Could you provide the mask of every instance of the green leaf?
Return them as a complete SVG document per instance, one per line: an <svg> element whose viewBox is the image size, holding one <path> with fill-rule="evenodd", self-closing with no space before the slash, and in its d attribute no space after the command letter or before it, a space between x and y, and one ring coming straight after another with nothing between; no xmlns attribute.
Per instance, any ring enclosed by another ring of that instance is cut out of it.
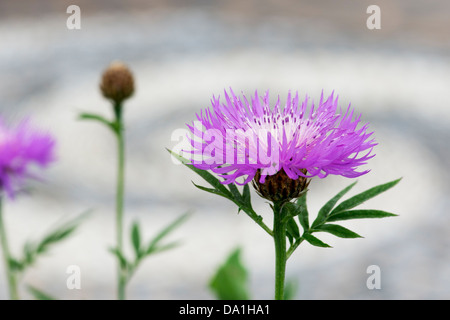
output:
<svg viewBox="0 0 450 320"><path fill-rule="evenodd" d="M112 122L100 115L88 113L83 113L79 115L79 119L82 120L92 120L97 121L105 125L116 133L118 132L118 126L116 122Z"/></svg>
<svg viewBox="0 0 450 320"><path fill-rule="evenodd" d="M38 300L56 300L55 298L48 294L32 286L28 285L27 288L30 293Z"/></svg>
<svg viewBox="0 0 450 320"><path fill-rule="evenodd" d="M220 182L218 178L217 178L209 172L205 170L203 170L196 168L192 165L188 164L185 164L186 166L195 172L199 175L216 189L221 192L229 198L232 198L232 195L230 191L221 183Z"/></svg>
<svg viewBox="0 0 450 320"><path fill-rule="evenodd" d="M331 248L331 246L323 242L314 236L308 233L306 233L302 235L302 239L303 238L312 245L319 247L324 247Z"/></svg>
<svg viewBox="0 0 450 320"><path fill-rule="evenodd" d="M194 167L193 165L189 164L189 160L188 160L172 151L169 149L167 149L170 154L186 166L195 172L199 175L211 185L215 188L214 189L206 188L201 186L195 185L200 189L207 192L212 193L223 196L232 201L238 206L239 210L243 210L247 215L257 223L268 233L272 236L272 232L262 221L262 217L256 214L251 205L250 200L250 191L248 185L244 186L243 194L242 196L235 185L229 185L230 190L227 189L216 177L206 170L202 170Z"/></svg>
<svg viewBox="0 0 450 320"><path fill-rule="evenodd" d="M364 202L380 194L381 193L386 191L396 185L401 179L399 179L380 185L376 186L361 193L356 195L349 199L344 201L335 208L330 214L330 216L338 213L344 211L351 209Z"/></svg>
<svg viewBox="0 0 450 320"><path fill-rule="evenodd" d="M313 230L314 231L322 231L327 232L341 238L362 238L361 236L350 230L342 226L333 224L324 224Z"/></svg>
<svg viewBox="0 0 450 320"><path fill-rule="evenodd" d="M243 265L240 258L241 250L239 247L238 249L234 250L223 265L218 270L211 280L209 285L211 290L215 293L216 297L221 300L249 300L248 279L248 273L246 269Z"/></svg>
<svg viewBox="0 0 450 320"><path fill-rule="evenodd" d="M67 238L74 233L83 219L90 213L90 211L86 211L72 220L65 222L54 228L54 229L44 236L42 240L35 242L30 241L26 241L23 250L23 257L20 261L21 266L21 270L23 270L34 263L38 256L48 252L51 246Z"/></svg>
<svg viewBox="0 0 450 320"><path fill-rule="evenodd" d="M135 252L136 258L139 258L141 255L141 239L140 228L138 222L134 222L132 226L131 233L131 237L133 248Z"/></svg>
<svg viewBox="0 0 450 320"><path fill-rule="evenodd" d="M244 184L242 198L244 203L249 207L252 208L251 201L251 196L250 191L249 184L246 184L245 186Z"/></svg>
<svg viewBox="0 0 450 320"><path fill-rule="evenodd" d="M354 219L375 218L380 218L396 216L398 215L391 213L379 210L373 210L367 209L369 210L354 210L344 211L330 215L327 219L327 221L334 221L347 220Z"/></svg>
<svg viewBox="0 0 450 320"><path fill-rule="evenodd" d="M330 200L320 209L316 218L312 225L312 229L326 220L326 218L329 214L338 201L358 182L356 180L355 182L351 184L340 192Z"/></svg>
<svg viewBox="0 0 450 320"><path fill-rule="evenodd" d="M297 216L300 212L298 205L294 204L296 203L287 202L283 204L281 208L282 212L281 213L283 216L283 222L287 222L290 218Z"/></svg>
<svg viewBox="0 0 450 320"><path fill-rule="evenodd" d="M179 241L175 241L164 245L161 245L157 247L154 247L151 252L146 253L148 254L153 254L158 253L172 249L180 245L180 243Z"/></svg>
<svg viewBox="0 0 450 320"><path fill-rule="evenodd" d="M206 170L202 170L195 167L191 164L189 164L189 160L177 154L169 149L167 149L171 155L175 157L176 158L186 166L199 175L212 186L217 190L219 191L229 199L233 199L233 195L232 194L216 177Z"/></svg>
<svg viewBox="0 0 450 320"><path fill-rule="evenodd" d="M256 213L254 213L251 202L250 194L250 190L248 184L244 185L242 195L240 192L238 188L234 183L231 183L227 185L230 190L232 195L232 198L229 197L221 194L223 196L227 198L233 202L238 206L238 214L241 210L243 211L248 215L254 219L257 217Z"/></svg>
<svg viewBox="0 0 450 320"><path fill-rule="evenodd" d="M299 212L298 217L300 224L305 232L307 230L309 229L309 215L306 202L307 198L307 193L305 193L299 198L298 198L296 203L298 207Z"/></svg>
<svg viewBox="0 0 450 320"><path fill-rule="evenodd" d="M195 184L193 181L194 186L203 191L218 195L222 196L228 199L230 198L226 195L225 195L220 191L216 189L210 188L209 188Z"/></svg>
<svg viewBox="0 0 450 320"><path fill-rule="evenodd" d="M286 300L293 300L298 290L298 286L297 281L295 281L291 279L287 280L286 280L285 284L284 295L283 299Z"/></svg>
<svg viewBox="0 0 450 320"><path fill-rule="evenodd" d="M119 261L122 269L129 269L130 264L131 265L127 260L121 251L120 251L116 248L110 248L109 251L118 258Z"/></svg>
<svg viewBox="0 0 450 320"><path fill-rule="evenodd" d="M184 222L190 215L190 213L185 213L176 219L171 223L159 232L151 241L147 247L146 254L150 254L159 250L158 247L159 242L171 232Z"/></svg>
<svg viewBox="0 0 450 320"><path fill-rule="evenodd" d="M294 239L296 240L300 238L299 230L298 226L293 217L292 217L287 221L286 228L287 235L292 246L292 244Z"/></svg>
<svg viewBox="0 0 450 320"><path fill-rule="evenodd" d="M24 258L24 264L29 265L30 265L33 263L35 254L33 250L33 246L31 242L30 241L26 241L28 242L25 242L23 250Z"/></svg>
<svg viewBox="0 0 450 320"><path fill-rule="evenodd" d="M41 254L47 252L49 248L52 244L62 241L74 232L77 226L62 226L59 230L55 230L44 238L38 245L36 251L37 254Z"/></svg>
<svg viewBox="0 0 450 320"><path fill-rule="evenodd" d="M229 188L231 193L232 193L233 198L238 201L242 201L242 196L237 187L234 183L230 183L229 185L228 183L228 188Z"/></svg>
<svg viewBox="0 0 450 320"><path fill-rule="evenodd" d="M25 267L25 264L11 257L9 259L9 265L12 270L17 271L23 271Z"/></svg>

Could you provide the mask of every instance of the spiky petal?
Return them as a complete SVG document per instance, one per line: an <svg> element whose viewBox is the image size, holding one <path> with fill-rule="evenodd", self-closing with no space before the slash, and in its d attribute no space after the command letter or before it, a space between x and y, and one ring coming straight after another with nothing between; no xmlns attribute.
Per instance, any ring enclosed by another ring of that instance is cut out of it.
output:
<svg viewBox="0 0 450 320"><path fill-rule="evenodd" d="M21 122L16 128L8 127L0 120L0 193L4 193L11 198L13 198L26 179L35 177L33 170L34 166L44 168L55 159L54 152L55 140L50 134L36 130L30 124L28 120Z"/></svg>
<svg viewBox="0 0 450 320"><path fill-rule="evenodd" d="M300 177L309 178L316 176L322 179L330 174L354 178L366 173L370 170L356 171L366 162L375 155L371 152L376 144L371 137L374 132L367 132L368 124L358 127L362 116L354 117L354 111L349 105L345 112L338 108L338 97L333 93L326 99L321 95L318 105L312 103L308 108L309 100L307 96L303 102L299 102L298 92L293 97L289 91L284 108L280 108L280 98L271 109L269 102L269 92L259 98L257 91L249 100L245 96L239 97L231 90L224 92L224 102L214 96L211 101L212 107L201 111L197 116L197 120L188 126L193 135L190 140L192 146L191 161L197 168L215 172L224 179L222 183L248 184L259 170L259 182L264 183L267 176L274 175L282 169L290 179L296 180ZM243 182L236 181L240 177L245 177Z"/></svg>

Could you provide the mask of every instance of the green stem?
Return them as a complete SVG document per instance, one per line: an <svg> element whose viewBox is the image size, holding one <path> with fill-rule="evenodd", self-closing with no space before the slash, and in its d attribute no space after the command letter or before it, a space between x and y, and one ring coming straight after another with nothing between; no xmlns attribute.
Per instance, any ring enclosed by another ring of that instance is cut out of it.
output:
<svg viewBox="0 0 450 320"><path fill-rule="evenodd" d="M9 295L11 300L19 300L16 277L14 273L11 269L11 265L10 263L11 257L9 249L5 227L3 219L2 208L2 200L0 196L0 237L3 255L8 283L9 291Z"/></svg>
<svg viewBox="0 0 450 320"><path fill-rule="evenodd" d="M273 233L275 248L275 300L284 300L284 295L285 273L287 256L286 255L286 222L283 222L282 203L274 203L273 209L274 213L274 222Z"/></svg>
<svg viewBox="0 0 450 320"><path fill-rule="evenodd" d="M114 106L114 110L116 118L116 130L118 145L118 165L117 178L116 201L116 226L117 246L117 250L121 253L123 253L123 218L124 196L124 187L125 165L125 144L123 132L122 115L122 107L121 103L116 103ZM118 300L125 300L126 272L125 266L118 260Z"/></svg>
<svg viewBox="0 0 450 320"><path fill-rule="evenodd" d="M273 231L266 225L260 220L255 220L257 224L263 228L263 230L265 230L269 235L273 237Z"/></svg>
<svg viewBox="0 0 450 320"><path fill-rule="evenodd" d="M271 236L273 237L273 231L263 222L262 217L258 215L252 210L250 211L245 211L249 217L253 220L264 230Z"/></svg>
<svg viewBox="0 0 450 320"><path fill-rule="evenodd" d="M287 250L287 255L286 260L288 260L292 254L303 241L305 239L301 238L297 240L296 240L292 246Z"/></svg>

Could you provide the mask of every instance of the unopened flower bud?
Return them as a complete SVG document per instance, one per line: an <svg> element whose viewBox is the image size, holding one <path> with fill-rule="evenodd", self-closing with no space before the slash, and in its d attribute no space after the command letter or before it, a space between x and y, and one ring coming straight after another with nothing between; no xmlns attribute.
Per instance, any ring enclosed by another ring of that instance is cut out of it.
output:
<svg viewBox="0 0 450 320"><path fill-rule="evenodd" d="M311 180L301 176L295 180L291 179L285 172L282 168L280 171L275 174L270 176L266 176L264 183L260 183L261 171L258 169L252 182L254 187L256 191L260 196L273 202L285 202L300 197L307 188Z"/></svg>
<svg viewBox="0 0 450 320"><path fill-rule="evenodd" d="M104 96L118 104L132 95L134 91L134 81L133 76L131 72L126 65L120 62L114 62L103 72L100 88Z"/></svg>

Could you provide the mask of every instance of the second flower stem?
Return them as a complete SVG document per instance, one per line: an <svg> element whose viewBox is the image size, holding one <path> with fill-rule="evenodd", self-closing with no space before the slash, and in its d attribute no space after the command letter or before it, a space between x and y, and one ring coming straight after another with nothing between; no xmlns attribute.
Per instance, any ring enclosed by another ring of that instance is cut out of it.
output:
<svg viewBox="0 0 450 320"><path fill-rule="evenodd" d="M114 106L114 110L116 118L116 129L118 145L118 165L117 178L116 201L116 226L117 248L118 252L123 253L123 218L124 196L125 159L125 145L123 132L122 115L122 108L121 103L116 103ZM126 267L118 258L118 300L125 300L126 272Z"/></svg>
<svg viewBox="0 0 450 320"><path fill-rule="evenodd" d="M274 220L273 235L275 247L275 300L284 300L284 293L285 273L287 256L286 255L286 222L283 221L282 207L282 203L274 203L273 209L274 213Z"/></svg>
<svg viewBox="0 0 450 320"><path fill-rule="evenodd" d="M11 268L10 257L11 259L7 238L5 225L4 224L2 208L2 200L0 196L0 240L3 253L3 257L5 265L6 272L9 290L9 296L11 300L19 300L17 285L16 276Z"/></svg>

